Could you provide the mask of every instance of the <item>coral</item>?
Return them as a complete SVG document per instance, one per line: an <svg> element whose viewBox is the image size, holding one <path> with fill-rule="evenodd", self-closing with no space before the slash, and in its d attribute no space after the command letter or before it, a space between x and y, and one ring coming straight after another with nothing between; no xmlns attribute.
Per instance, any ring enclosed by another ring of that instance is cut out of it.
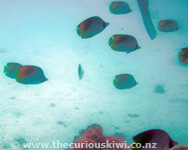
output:
<svg viewBox="0 0 188 150"><path fill-rule="evenodd" d="M86 130L82 130L80 134L80 136L75 137L74 144L74 148L68 149L71 150L87 150L85 149L96 150L98 149L103 150L131 150L127 148L124 148L128 145L125 141L125 137L123 135L119 134L117 134L113 136L104 136L103 134L103 130L101 126L99 125L94 124L94 125L89 126ZM123 148L117 148L119 147L115 144L123 144ZM91 148L91 147L88 148L88 146L91 142L95 147ZM82 142L84 147L80 148L77 147L81 145ZM105 144L109 143L111 144L110 146L108 145L103 146L104 142ZM89 144L87 145L85 143ZM98 147L101 146L100 148Z"/></svg>

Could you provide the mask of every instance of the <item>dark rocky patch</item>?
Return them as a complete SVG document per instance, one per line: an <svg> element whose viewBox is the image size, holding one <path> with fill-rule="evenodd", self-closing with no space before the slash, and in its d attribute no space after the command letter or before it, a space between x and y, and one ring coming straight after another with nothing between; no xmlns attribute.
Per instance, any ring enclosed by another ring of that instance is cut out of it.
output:
<svg viewBox="0 0 188 150"><path fill-rule="evenodd" d="M129 117L134 118L139 117L139 115L135 114L128 114Z"/></svg>
<svg viewBox="0 0 188 150"><path fill-rule="evenodd" d="M164 94L166 92L164 88L164 85L161 85L159 84L155 86L154 92L158 94Z"/></svg>

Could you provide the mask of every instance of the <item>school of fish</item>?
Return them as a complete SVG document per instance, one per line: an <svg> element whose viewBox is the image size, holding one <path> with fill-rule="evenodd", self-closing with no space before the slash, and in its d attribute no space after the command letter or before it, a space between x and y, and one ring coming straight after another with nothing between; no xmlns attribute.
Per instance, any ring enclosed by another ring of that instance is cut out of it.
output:
<svg viewBox="0 0 188 150"><path fill-rule="evenodd" d="M26 65L22 66L21 64L13 62L9 62L4 67L4 74L8 77L14 79L19 83L24 84L39 84L49 80L45 76L43 71L40 67L31 65ZM153 129L151 130L145 131L132 138L136 143L140 143L143 145L147 143L157 143L157 150L168 150L178 144L178 143L172 140L168 134L168 133L163 130L157 129ZM101 17L97 16L93 16L86 19L80 23L77 27L77 34L83 39L89 39L96 36L104 31L110 24L102 19ZM124 52L128 54L132 53L141 48L138 43L136 38L133 35L119 34L114 33L109 39L109 43L107 43L111 49L117 52ZM137 0L143 19L146 29L149 35L152 40L157 36L155 29L153 26L150 16L148 6L149 0ZM113 80L113 84L115 88L121 90L130 89L134 87L138 84L133 75L126 73L115 75L115 78ZM123 1L115 1L110 4L109 9L110 12L115 15L127 15L133 11L130 7L129 4ZM179 27L176 21L170 19L168 20L163 20L159 21L158 26L158 30L164 33L178 31ZM181 63L187 65L188 63L188 47L181 49L178 55L178 57ZM80 63L78 66L78 74L79 80L82 80L84 75L84 69ZM134 150L150 150L153 148L134 148Z"/></svg>

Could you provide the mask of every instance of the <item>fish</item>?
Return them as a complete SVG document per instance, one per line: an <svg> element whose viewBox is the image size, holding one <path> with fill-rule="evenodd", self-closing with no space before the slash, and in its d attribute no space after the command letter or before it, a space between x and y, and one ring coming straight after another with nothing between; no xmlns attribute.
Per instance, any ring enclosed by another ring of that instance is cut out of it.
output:
<svg viewBox="0 0 188 150"><path fill-rule="evenodd" d="M184 64L188 64L188 48L184 48L180 50L182 51L179 52L179 60Z"/></svg>
<svg viewBox="0 0 188 150"><path fill-rule="evenodd" d="M113 35L109 40L109 45L112 49L116 51L129 53L141 48L138 44L136 39L134 39L136 38L130 35L116 34L118 35Z"/></svg>
<svg viewBox="0 0 188 150"><path fill-rule="evenodd" d="M166 32L171 32L175 31L179 29L177 22L173 20L163 20L159 22L158 27L159 31Z"/></svg>
<svg viewBox="0 0 188 150"><path fill-rule="evenodd" d="M168 150L176 145L178 145L178 142L172 140L168 133L166 131L159 129L152 129L150 130L145 131L141 133L140 133L137 135L133 137L133 141L137 143L139 143L143 146L140 148L134 148L131 150ZM149 144L149 143L151 144L149 148ZM152 143L156 143L155 145ZM143 147L144 145L144 149ZM148 147L146 147L147 145Z"/></svg>
<svg viewBox="0 0 188 150"><path fill-rule="evenodd" d="M23 66L21 64L13 62L9 62L11 63L7 63L4 67L4 71L5 75L13 79L15 78L15 74L17 70L20 66Z"/></svg>
<svg viewBox="0 0 188 150"><path fill-rule="evenodd" d="M91 17L87 19L80 23L77 27L77 34L83 39L90 38L98 34L104 30L109 24L108 22L104 22L100 17L96 16L92 17Z"/></svg>
<svg viewBox="0 0 188 150"><path fill-rule="evenodd" d="M149 5L149 0L137 0L141 14L142 14L143 21L148 34L149 34L151 40L153 40L157 35L157 33L153 25L150 15L149 8L148 9Z"/></svg>
<svg viewBox="0 0 188 150"><path fill-rule="evenodd" d="M29 66L22 66L18 67L17 71L16 72L16 81L23 84L39 84L44 82L48 80L44 75L43 71L40 67L28 65Z"/></svg>
<svg viewBox="0 0 188 150"><path fill-rule="evenodd" d="M114 80L113 81L114 86L118 89L128 89L132 88L136 85L138 84L135 79L131 74L118 74L120 75L116 75Z"/></svg>
<svg viewBox="0 0 188 150"><path fill-rule="evenodd" d="M78 67L78 73L79 79L80 81L83 77L84 73L84 71L82 67L80 63Z"/></svg>
<svg viewBox="0 0 188 150"><path fill-rule="evenodd" d="M126 14L132 12L132 10L130 8L128 3L121 1L115 1L111 3L109 9L111 13L116 14Z"/></svg>

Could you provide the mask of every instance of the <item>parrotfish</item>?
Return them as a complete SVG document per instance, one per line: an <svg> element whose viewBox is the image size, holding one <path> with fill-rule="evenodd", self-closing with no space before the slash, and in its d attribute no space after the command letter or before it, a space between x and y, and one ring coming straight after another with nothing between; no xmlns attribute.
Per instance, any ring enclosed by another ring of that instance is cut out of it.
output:
<svg viewBox="0 0 188 150"><path fill-rule="evenodd" d="M148 9L149 4L149 0L137 0L140 10L140 12L141 12L145 27L149 35L152 40L157 36L157 33L153 25L150 15L149 8Z"/></svg>
<svg viewBox="0 0 188 150"><path fill-rule="evenodd" d="M5 75L9 77L14 79L15 78L15 74L18 68L18 67L23 66L21 64L12 62L11 63L7 63L4 67L4 71Z"/></svg>
<svg viewBox="0 0 188 150"><path fill-rule="evenodd" d="M120 75L116 75L114 80L113 81L114 86L118 89L129 89L133 87L138 84L135 79L131 74L118 74Z"/></svg>
<svg viewBox="0 0 188 150"><path fill-rule="evenodd" d="M172 32L178 30L179 28L176 22L177 21L171 20L163 20L161 21L160 21L158 25L158 29L163 32Z"/></svg>
<svg viewBox="0 0 188 150"><path fill-rule="evenodd" d="M41 68L40 68L36 66L22 66L18 68L16 72L16 81L23 84L39 84L43 82L48 80L44 75L44 74Z"/></svg>
<svg viewBox="0 0 188 150"><path fill-rule="evenodd" d="M82 67L80 63L78 67L78 73L79 79L80 81L83 77L84 73L84 71Z"/></svg>
<svg viewBox="0 0 188 150"><path fill-rule="evenodd" d="M110 38L109 41L109 45L113 50L123 52L129 53L134 51L140 48L140 47L137 42L137 41L133 36L127 35L122 35L118 34L120 35L112 35L114 36Z"/></svg>
<svg viewBox="0 0 188 150"><path fill-rule="evenodd" d="M132 10L130 8L128 3L121 1L115 1L111 3L109 8L111 13L116 14L126 14L131 12Z"/></svg>
<svg viewBox="0 0 188 150"><path fill-rule="evenodd" d="M143 146L140 148L136 148L131 150L168 150L178 144L177 142L173 141L166 131L158 129L151 129L153 130L148 130L137 135L133 137L133 140L137 143L139 143ZM149 148L149 144L149 143L151 144ZM155 145L152 143L156 143ZM144 145L144 149L143 147ZM148 147L146 147L147 145Z"/></svg>
<svg viewBox="0 0 188 150"><path fill-rule="evenodd" d="M183 48L179 53L179 59L182 63L187 64L188 64L188 48Z"/></svg>
<svg viewBox="0 0 188 150"><path fill-rule="evenodd" d="M100 17L96 16L89 18L85 20L77 26L77 32L79 36L82 36L80 37L84 39L86 38L90 38L98 34L104 30L109 24L109 23L103 21Z"/></svg>

